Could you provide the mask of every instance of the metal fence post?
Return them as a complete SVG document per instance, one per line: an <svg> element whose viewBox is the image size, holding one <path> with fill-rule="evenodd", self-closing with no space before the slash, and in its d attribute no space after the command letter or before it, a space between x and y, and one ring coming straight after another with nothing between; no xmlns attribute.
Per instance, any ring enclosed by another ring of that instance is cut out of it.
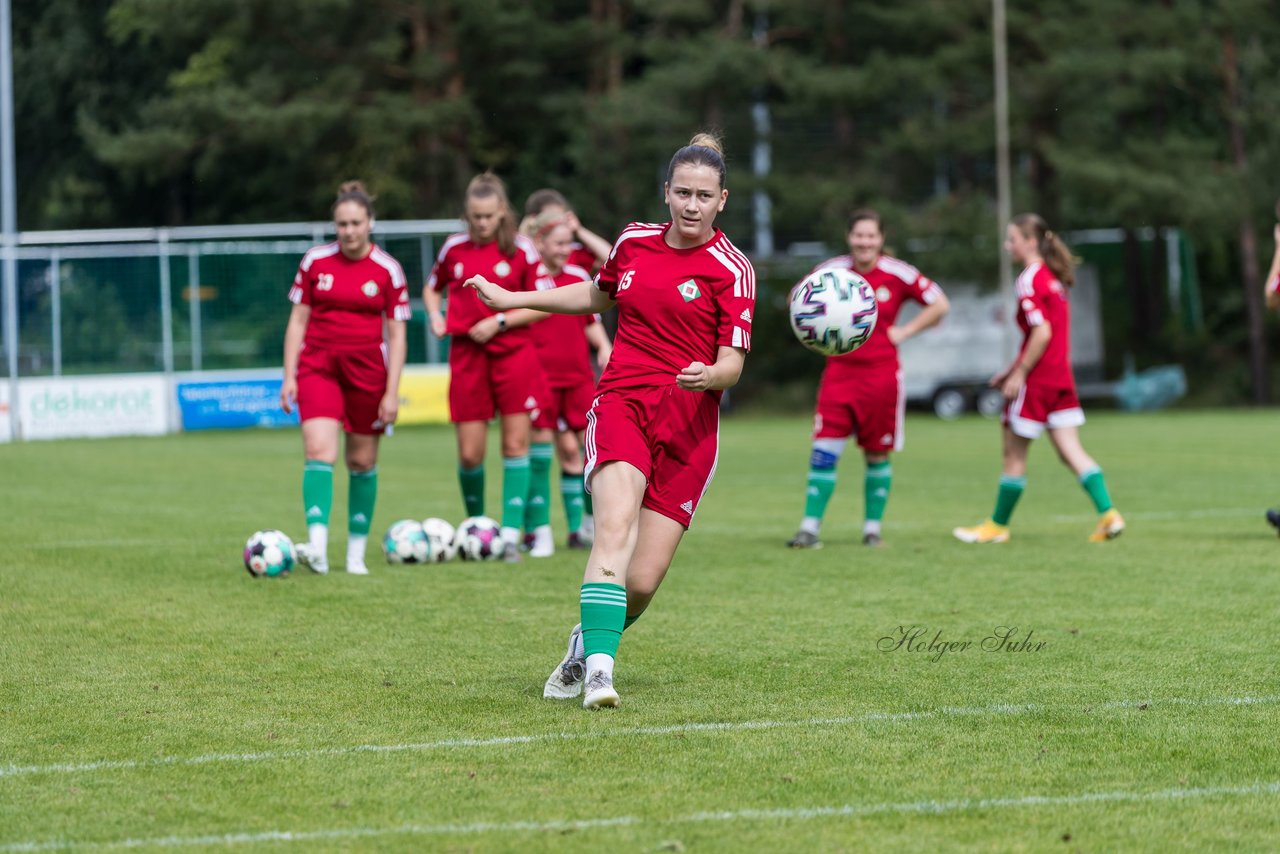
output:
<svg viewBox="0 0 1280 854"><path fill-rule="evenodd" d="M166 381L165 410L167 428L173 432L177 429L174 370L173 335L172 325L171 282L169 237L167 229L160 229L158 237L158 254L160 285L163 369Z"/></svg>
<svg viewBox="0 0 1280 854"><path fill-rule="evenodd" d="M426 354L426 360L428 364L436 364L439 360L437 339L433 332L430 317L425 318L424 330ZM424 285L429 277L433 266L431 239L424 235L419 238L420 246L420 260ZM426 311L426 305L424 299L424 314Z"/></svg>
<svg viewBox="0 0 1280 854"><path fill-rule="evenodd" d="M193 247L188 251L188 288L190 331L191 363L191 371L202 371L202 342L201 325L202 295L200 285L200 277L199 256L197 249Z"/></svg>
<svg viewBox="0 0 1280 854"><path fill-rule="evenodd" d="M53 367L53 373L54 377L61 376L62 370L61 302L61 288L60 253L55 249L50 254L51 317L51 332Z"/></svg>

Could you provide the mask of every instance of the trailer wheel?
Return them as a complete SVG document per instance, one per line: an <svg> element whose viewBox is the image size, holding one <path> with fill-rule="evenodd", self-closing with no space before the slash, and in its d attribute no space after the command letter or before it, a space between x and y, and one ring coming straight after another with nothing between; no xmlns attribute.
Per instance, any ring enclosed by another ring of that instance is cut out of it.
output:
<svg viewBox="0 0 1280 854"><path fill-rule="evenodd" d="M988 388L977 393L976 406L979 413L985 417L990 418L998 417L1003 412L1006 402L1001 391L994 388Z"/></svg>
<svg viewBox="0 0 1280 854"><path fill-rule="evenodd" d="M957 388L943 388L935 393L932 400L932 407L937 416L945 420L954 420L960 417L968 407L969 403L968 398L962 390Z"/></svg>

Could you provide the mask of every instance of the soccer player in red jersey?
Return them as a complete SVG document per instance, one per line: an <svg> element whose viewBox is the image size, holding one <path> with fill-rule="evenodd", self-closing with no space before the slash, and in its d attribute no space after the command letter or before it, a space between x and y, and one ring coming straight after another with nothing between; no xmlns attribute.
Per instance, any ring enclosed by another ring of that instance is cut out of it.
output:
<svg viewBox="0 0 1280 854"><path fill-rule="evenodd" d="M493 311L462 285L471 277L482 274L514 291L535 291L542 263L531 240L517 232L517 224L501 180L488 172L472 179L465 194L466 232L451 236L444 242L424 289L424 299L434 334L451 336L449 401L451 421L455 424L459 456L459 481L468 516L485 514L485 457L488 421L497 414L501 420L501 443L504 462L502 527L506 561L519 561L518 546L529 488L529 445L531 422L540 408L544 385L529 325L546 315L531 310ZM443 294L448 293L447 321L441 310Z"/></svg>
<svg viewBox="0 0 1280 854"><path fill-rule="evenodd" d="M405 276L397 260L370 241L375 218L372 199L359 181L343 183L332 209L338 241L311 249L303 257L288 297L293 304L285 335L281 404L287 413L298 407L304 444L303 498L308 528L308 543L297 545L299 560L317 573L327 573L328 520L333 497L333 472L342 431L346 432L345 459L349 474L349 499L347 572L366 575L365 551L376 499L379 438L397 418L399 381L406 357L405 323L411 314Z"/></svg>
<svg viewBox="0 0 1280 854"><path fill-rule="evenodd" d="M601 371L606 367L613 347L598 315L554 315L532 326L539 358L547 379L548 399L535 423L530 450L531 483L526 515L526 539L533 557L550 556L554 550L549 514L550 470L553 454L558 454L561 466L561 489L569 532L569 548L587 548L593 537L592 510L584 506L582 441L587 424L587 413L594 397L595 375L591 360L591 348L595 349ZM568 262L574 249L572 223L564 212L550 207L534 218L528 218L522 226L533 239L542 259L548 284L560 287L592 280L588 269Z"/></svg>
<svg viewBox="0 0 1280 854"><path fill-rule="evenodd" d="M618 305L619 323L613 351L588 415L586 479L595 500L596 534L579 595L581 623L571 631L567 654L548 679L543 696L569 698L583 692L583 708L615 706L620 702L613 684L614 661L622 631L640 617L659 587L714 472L717 457L720 397L739 379L750 344L756 280L750 262L713 223L727 201L724 158L718 139L701 133L672 157L663 191L673 220L664 224L632 223L621 233L595 280L533 293L511 293L479 276L468 280L488 305L501 310L522 307L569 314L597 313Z"/></svg>
<svg viewBox="0 0 1280 854"><path fill-rule="evenodd" d="M786 544L793 548L821 548L819 533L823 516L836 484L836 467L849 439L855 436L865 458L863 544L875 546L881 543L881 524L892 481L889 453L903 449L904 393L897 349L900 343L939 323L950 308L942 289L912 266L882 253L885 240L879 213L862 208L849 215L847 237L850 253L825 261L815 269L834 266L855 271L872 285L877 295L878 319L872 334L863 346L847 355L828 357L819 387L804 515L798 533ZM925 306L910 322L900 326L895 323L901 306L909 299Z"/></svg>
<svg viewBox="0 0 1280 854"><path fill-rule="evenodd" d="M534 219L545 213L559 214L569 226L573 239L571 251L566 263L594 271L608 258L611 247L608 241L583 226L563 195L555 189L545 188L531 194L526 201L525 210L526 220Z"/></svg>
<svg viewBox="0 0 1280 854"><path fill-rule="evenodd" d="M1026 485L1026 461L1030 442L1046 430L1061 460L1075 473L1100 516L1089 540L1095 543L1111 539L1123 532L1126 523L1112 504L1101 468L1082 448L1077 429L1086 421L1076 393L1070 358L1069 305L1066 290L1074 281L1073 267L1077 262L1063 241L1035 213L1019 214L1008 227L1004 247L1014 261L1025 266L1016 283L1017 323L1025 338L1014 363L991 380L992 387L1000 388L1008 403L1003 420L1003 471L992 517L973 527L953 529L954 537L969 543L996 543L1009 541L1009 519Z"/></svg>

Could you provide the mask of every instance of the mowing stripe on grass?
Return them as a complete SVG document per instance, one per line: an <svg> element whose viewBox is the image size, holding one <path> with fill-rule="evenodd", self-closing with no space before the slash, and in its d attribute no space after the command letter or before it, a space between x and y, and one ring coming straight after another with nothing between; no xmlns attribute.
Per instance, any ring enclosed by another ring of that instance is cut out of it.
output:
<svg viewBox="0 0 1280 854"><path fill-rule="evenodd" d="M801 821L826 818L868 817L886 814L938 815L965 811L1086 805L1098 803L1135 803L1280 794L1280 780L1247 785L1177 788L1146 792L1130 791L1087 792L1070 795L1036 795L1023 797L917 801L769 809L742 809L695 813L667 818L624 816L587 820L491 822L428 825L410 824L386 828L359 827L309 831L284 831L250 832L184 837L175 836L97 841L74 841L58 840L18 842L0 845L0 852L32 852L76 849L118 849L122 848L220 846L277 842L312 842L392 836L437 836L524 832L559 832L627 826L757 821Z"/></svg>
<svg viewBox="0 0 1280 854"><path fill-rule="evenodd" d="M873 722L909 721L950 717L1015 715L1039 712L1129 708L1145 711L1162 706L1208 707L1262 705L1280 703L1280 695L1212 698L1169 698L1161 700L1116 700L1084 705L1000 704L978 707L943 707L931 710L892 712L866 712L858 715L826 718L691 723L590 732L577 731L481 738L459 738L417 743L339 747L244 753L218 753L187 757L171 756L148 759L103 760L94 762L20 766L11 764L0 767L0 779L40 774L62 774L175 766L193 766L218 763L245 763L367 754L386 754L402 752L423 752L456 748L504 746L611 737L649 736L706 732L710 733L795 728L817 729Z"/></svg>

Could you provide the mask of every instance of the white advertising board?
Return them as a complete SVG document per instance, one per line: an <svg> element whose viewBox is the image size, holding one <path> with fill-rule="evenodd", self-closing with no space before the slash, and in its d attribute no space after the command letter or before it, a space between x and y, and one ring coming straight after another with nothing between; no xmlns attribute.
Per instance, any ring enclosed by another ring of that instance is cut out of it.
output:
<svg viewBox="0 0 1280 854"><path fill-rule="evenodd" d="M9 405L9 379L0 380L0 443L11 441L12 437L11 421Z"/></svg>
<svg viewBox="0 0 1280 854"><path fill-rule="evenodd" d="M25 439L43 439L132 435L160 435L167 432L169 395L167 382L162 375L116 375L93 377L35 378L19 380L19 416L21 436Z"/></svg>

